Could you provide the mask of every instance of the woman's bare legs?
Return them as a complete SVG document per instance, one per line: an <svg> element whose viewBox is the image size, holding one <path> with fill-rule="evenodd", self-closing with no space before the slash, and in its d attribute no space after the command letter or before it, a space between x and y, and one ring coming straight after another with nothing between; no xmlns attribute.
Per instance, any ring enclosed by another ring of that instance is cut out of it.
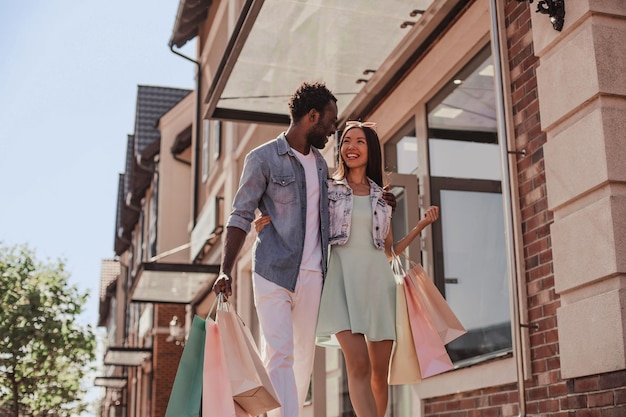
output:
<svg viewBox="0 0 626 417"><path fill-rule="evenodd" d="M375 342L367 341L369 356L371 367L371 386L376 405L378 417L384 417L388 403L388 372L391 353L393 345L393 341L389 340L384 340Z"/></svg>
<svg viewBox="0 0 626 417"><path fill-rule="evenodd" d="M371 380L372 374L367 344L365 338L362 334L353 334L350 330L339 332L336 336L342 348L344 355L348 377L348 383L349 395L355 412L358 417L377 417L377 405L372 391Z"/></svg>

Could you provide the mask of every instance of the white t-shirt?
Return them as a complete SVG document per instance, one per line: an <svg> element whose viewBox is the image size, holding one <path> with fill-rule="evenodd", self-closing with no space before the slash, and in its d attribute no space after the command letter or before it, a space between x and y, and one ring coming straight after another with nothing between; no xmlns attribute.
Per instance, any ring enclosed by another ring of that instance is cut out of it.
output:
<svg viewBox="0 0 626 417"><path fill-rule="evenodd" d="M292 148L296 156L304 168L305 173L307 197L306 223L306 227L302 261L299 269L318 271L322 271L322 257L320 231L320 220L319 216L320 200L320 186L318 177L315 154L311 151L306 155L300 153Z"/></svg>

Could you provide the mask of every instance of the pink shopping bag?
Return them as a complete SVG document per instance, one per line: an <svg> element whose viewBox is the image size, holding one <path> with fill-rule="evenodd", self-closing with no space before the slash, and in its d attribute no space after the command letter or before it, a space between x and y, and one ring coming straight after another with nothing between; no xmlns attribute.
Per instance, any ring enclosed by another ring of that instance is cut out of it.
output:
<svg viewBox="0 0 626 417"><path fill-rule="evenodd" d="M206 335L203 370L203 382L202 417L236 417L235 405L231 388L230 381L219 328L216 322L208 317L205 324Z"/></svg>
<svg viewBox="0 0 626 417"><path fill-rule="evenodd" d="M266 370L252 336L249 330L229 303L223 302L217 307L216 320L222 339L222 347L228 354L226 358L226 364L231 385L231 391L234 399L239 406L250 414L256 416L280 407L278 396Z"/></svg>
<svg viewBox="0 0 626 417"><path fill-rule="evenodd" d="M447 371L453 369L453 365L441 339L439 333L428 312L416 288L409 277L405 275L404 284L410 325L412 333L422 378L433 376Z"/></svg>
<svg viewBox="0 0 626 417"><path fill-rule="evenodd" d="M407 275L416 291L417 295L421 298L422 304L438 332L443 343L447 344L465 334L467 331L449 306L439 290L428 275L421 265L413 263L413 267L407 271Z"/></svg>

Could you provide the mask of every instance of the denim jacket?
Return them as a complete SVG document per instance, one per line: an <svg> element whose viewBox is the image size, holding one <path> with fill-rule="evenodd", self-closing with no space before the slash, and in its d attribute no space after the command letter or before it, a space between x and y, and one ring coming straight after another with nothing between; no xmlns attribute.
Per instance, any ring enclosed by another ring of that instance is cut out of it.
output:
<svg viewBox="0 0 626 417"><path fill-rule="evenodd" d="M301 264L304 246L307 202L305 173L304 169L287 142L283 132L279 137L252 150L246 157L239 187L234 199L233 208L226 225L237 227L249 233L257 207L262 214L271 216L271 223L260 232L253 247L253 270L265 278L290 291L294 292ZM321 268L325 277L328 254L328 190L327 186L328 168L325 160L319 151L312 147L311 151L315 155L320 187L320 230L322 254L322 263Z"/></svg>
<svg viewBox="0 0 626 417"><path fill-rule="evenodd" d="M348 240L350 233L353 203L353 192L345 179L340 180L329 180L328 184L330 223L330 228L329 243L332 245L344 245ZM392 213L392 209L383 198L383 189L370 179L368 178L370 185L370 200L372 205L373 221L373 241L376 248L380 249L384 249L385 245L385 240L389 231Z"/></svg>

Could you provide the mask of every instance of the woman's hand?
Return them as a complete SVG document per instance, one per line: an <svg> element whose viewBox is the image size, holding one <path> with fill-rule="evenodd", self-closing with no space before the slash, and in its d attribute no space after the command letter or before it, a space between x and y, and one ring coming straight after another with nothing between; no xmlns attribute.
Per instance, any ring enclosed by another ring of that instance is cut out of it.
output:
<svg viewBox="0 0 626 417"><path fill-rule="evenodd" d="M254 225L254 226L257 233L259 233L266 225L270 224L271 220L270 216L268 215L262 215L253 221Z"/></svg>
<svg viewBox="0 0 626 417"><path fill-rule="evenodd" d="M415 227L409 231L409 233L397 242L392 244L393 240L391 230L387 238L386 247L389 245L390 250L385 249L389 258L392 253L401 254L415 238L417 238L424 228L435 222L439 217L439 207L435 206L430 206L425 210L424 215L419 221Z"/></svg>
<svg viewBox="0 0 626 417"><path fill-rule="evenodd" d="M423 217L419 222L420 225L422 229L427 226L435 222L439 217L439 207L437 206L430 206L425 212Z"/></svg>

